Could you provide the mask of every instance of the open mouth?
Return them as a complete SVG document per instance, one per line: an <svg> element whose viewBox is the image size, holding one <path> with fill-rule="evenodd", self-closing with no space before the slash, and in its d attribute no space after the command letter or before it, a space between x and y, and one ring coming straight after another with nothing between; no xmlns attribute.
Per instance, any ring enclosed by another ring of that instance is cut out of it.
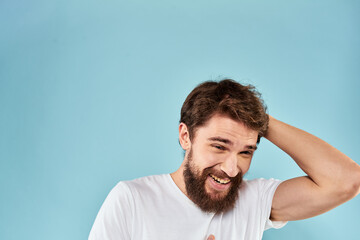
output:
<svg viewBox="0 0 360 240"><path fill-rule="evenodd" d="M230 181L230 179L224 179L214 176L216 175L210 174L208 175L216 182L220 184L223 184L224 185L229 183Z"/></svg>

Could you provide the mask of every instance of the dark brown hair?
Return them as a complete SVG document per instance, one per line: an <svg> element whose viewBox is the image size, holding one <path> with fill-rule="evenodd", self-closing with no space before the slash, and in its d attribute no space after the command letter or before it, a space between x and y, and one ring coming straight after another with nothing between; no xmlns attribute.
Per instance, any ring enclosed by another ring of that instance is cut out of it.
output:
<svg viewBox="0 0 360 240"><path fill-rule="evenodd" d="M190 139L193 139L196 129L204 125L213 115L218 113L226 115L230 117L234 120L242 122L249 128L257 131L259 135L258 140L266 133L268 126L269 118L266 112L267 109L262 99L260 93L256 91L255 87L251 85L242 85L231 79L225 79L218 82L212 81L207 81L200 84L188 95L182 107L180 122L185 123L189 131Z"/></svg>

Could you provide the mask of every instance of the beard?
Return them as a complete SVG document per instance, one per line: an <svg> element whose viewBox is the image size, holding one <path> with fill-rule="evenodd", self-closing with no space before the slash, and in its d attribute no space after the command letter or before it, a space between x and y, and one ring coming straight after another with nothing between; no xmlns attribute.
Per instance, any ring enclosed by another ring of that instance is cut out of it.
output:
<svg viewBox="0 0 360 240"><path fill-rule="evenodd" d="M239 189L242 181L242 177L241 173L234 177L230 177L222 171L221 172L217 171L211 167L204 169L202 173L193 165L192 154L191 149L187 157L187 161L185 164L183 173L184 177L185 185L188 197L199 207L202 211L212 213L224 213L233 208L237 199L238 199ZM231 185L228 190L227 193L219 192L211 194L207 192L205 185L206 180L209 176L209 174L213 174L218 177L223 178L229 178Z"/></svg>

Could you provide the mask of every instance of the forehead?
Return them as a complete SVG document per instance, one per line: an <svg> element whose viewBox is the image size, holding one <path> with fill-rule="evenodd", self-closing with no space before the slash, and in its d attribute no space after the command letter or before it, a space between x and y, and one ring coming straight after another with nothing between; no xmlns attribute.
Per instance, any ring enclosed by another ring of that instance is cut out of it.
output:
<svg viewBox="0 0 360 240"><path fill-rule="evenodd" d="M228 139L233 142L240 142L248 144L256 144L258 135L258 132L247 127L242 122L236 121L227 116L216 114L209 119L204 126L198 128L195 134L197 139L205 140L209 138L216 137L220 137Z"/></svg>

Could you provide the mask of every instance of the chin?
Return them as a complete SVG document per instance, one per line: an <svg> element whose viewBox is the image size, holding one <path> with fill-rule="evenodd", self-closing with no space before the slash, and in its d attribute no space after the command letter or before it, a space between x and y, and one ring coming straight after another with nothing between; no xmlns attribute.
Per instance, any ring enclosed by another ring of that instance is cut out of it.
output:
<svg viewBox="0 0 360 240"><path fill-rule="evenodd" d="M230 191L222 192L214 191L210 191L207 189L206 188L206 192L210 199L215 200L217 201L222 200L226 198L229 192Z"/></svg>

